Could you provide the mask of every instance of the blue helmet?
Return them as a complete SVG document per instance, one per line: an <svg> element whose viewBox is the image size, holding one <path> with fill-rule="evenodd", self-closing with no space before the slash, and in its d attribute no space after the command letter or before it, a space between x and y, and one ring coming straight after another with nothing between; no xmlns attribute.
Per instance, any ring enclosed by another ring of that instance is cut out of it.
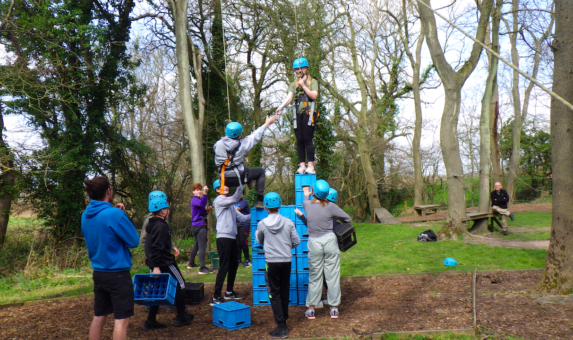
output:
<svg viewBox="0 0 573 340"><path fill-rule="evenodd" d="M220 188L221 186L221 181L220 179L216 179L218 180L214 181L213 186L214 189Z"/></svg>
<svg viewBox="0 0 573 340"><path fill-rule="evenodd" d="M239 137L243 132L243 128L241 124L237 122L231 122L226 125L225 134L227 136L234 139L235 138Z"/></svg>
<svg viewBox="0 0 573 340"><path fill-rule="evenodd" d="M282 204L281 199L279 194L274 192L269 192L271 193L267 193L264 197L264 206L269 209L274 208L279 208Z"/></svg>
<svg viewBox="0 0 573 340"><path fill-rule="evenodd" d="M169 205L166 198L155 198L151 200L150 200L148 205L149 207L149 212L156 212L164 208L168 208L170 206Z"/></svg>
<svg viewBox="0 0 573 340"><path fill-rule="evenodd" d="M314 183L313 188L313 192L315 197L319 199L324 199L328 196L330 188L328 183L324 180L318 180Z"/></svg>
<svg viewBox="0 0 573 340"><path fill-rule="evenodd" d="M326 198L328 201L332 202L336 202L337 200L337 191L335 189L331 188L330 189L328 195Z"/></svg>
<svg viewBox="0 0 573 340"><path fill-rule="evenodd" d="M444 260L444 265L447 266L457 266L457 263L455 259L451 258L450 259L449 257Z"/></svg>
<svg viewBox="0 0 573 340"><path fill-rule="evenodd" d="M152 201L150 200L161 198L167 200L167 197L165 193L161 191L153 191L149 193L148 197L148 201Z"/></svg>
<svg viewBox="0 0 573 340"><path fill-rule="evenodd" d="M305 67L309 67L309 64L306 58L297 58L293 63L293 69L295 69Z"/></svg>

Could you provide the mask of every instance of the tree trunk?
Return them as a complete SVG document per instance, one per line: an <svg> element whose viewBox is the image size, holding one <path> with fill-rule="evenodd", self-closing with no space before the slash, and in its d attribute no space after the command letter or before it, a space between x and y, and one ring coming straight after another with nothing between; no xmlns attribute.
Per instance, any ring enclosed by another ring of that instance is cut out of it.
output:
<svg viewBox="0 0 573 340"><path fill-rule="evenodd" d="M374 209L382 207L381 205L378 193L378 186L373 168L371 162L371 154L366 135L362 128L359 128L359 131L356 140L360 156L362 168L366 181L367 189L367 193L370 212L373 220L375 220L375 216Z"/></svg>
<svg viewBox="0 0 573 340"><path fill-rule="evenodd" d="M192 165L192 174L194 183L206 183L202 148L202 138L200 125L194 114L193 110L191 94L190 73L190 64L189 47L187 37L187 5L189 3L185 0L170 0L171 8L173 15L176 40L176 52L179 88L179 99L186 132L189 140Z"/></svg>
<svg viewBox="0 0 573 340"><path fill-rule="evenodd" d="M490 126L491 126L491 136L490 140L491 144L492 173L494 183L495 182L499 182L503 184L503 170L501 166L501 161L500 157L498 140L499 112L499 94L497 88L494 95L493 104L493 108L491 112Z"/></svg>
<svg viewBox="0 0 573 340"><path fill-rule="evenodd" d="M545 269L538 284L540 292L544 294L570 294L573 289L573 234L572 230L573 220L573 214L571 208L573 204L573 178L570 173L573 165L573 112L559 101L552 97L551 102L551 141L553 178L553 197L551 239L546 259ZM573 0L556 0L555 5L555 31L552 46L554 54L553 91L570 103L573 102L573 40L573 26L570 18L573 11Z"/></svg>
<svg viewBox="0 0 573 340"><path fill-rule="evenodd" d="M16 173L14 166L12 154L9 149L3 138L4 124L2 110L2 106L0 103L0 156L2 159L0 163L2 173L0 176L0 250L4 243L7 232L7 228L9 220L12 202L14 195L14 186L16 177Z"/></svg>

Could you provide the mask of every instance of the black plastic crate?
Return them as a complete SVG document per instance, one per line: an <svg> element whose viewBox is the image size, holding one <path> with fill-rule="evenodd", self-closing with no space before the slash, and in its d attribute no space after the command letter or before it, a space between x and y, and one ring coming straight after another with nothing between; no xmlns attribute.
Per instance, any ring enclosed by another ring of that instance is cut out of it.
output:
<svg viewBox="0 0 573 340"><path fill-rule="evenodd" d="M354 226L348 223L343 224L336 224L334 227L334 232L338 240L339 247L340 251L345 252L352 247L357 244L356 232Z"/></svg>
<svg viewBox="0 0 573 340"><path fill-rule="evenodd" d="M188 305L196 305L202 302L204 298L204 284L202 283L186 283L185 286L185 303Z"/></svg>

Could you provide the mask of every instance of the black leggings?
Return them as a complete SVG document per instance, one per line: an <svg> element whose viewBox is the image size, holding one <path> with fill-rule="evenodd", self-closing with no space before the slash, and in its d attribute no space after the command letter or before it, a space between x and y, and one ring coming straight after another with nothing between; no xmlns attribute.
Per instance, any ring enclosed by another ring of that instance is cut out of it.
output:
<svg viewBox="0 0 573 340"><path fill-rule="evenodd" d="M208 241L208 237L207 226L206 226L199 229L198 233L193 232L194 239L195 241L194 245L191 250L190 255L189 264L193 264L197 253L199 254L199 258L200 268L205 268L205 255Z"/></svg>
<svg viewBox="0 0 573 340"><path fill-rule="evenodd" d="M227 277L227 291L233 291L238 265L238 248L236 239L224 238L217 238L216 241L220 262L218 273L217 273L214 291L214 297L221 297L222 288L226 277Z"/></svg>
<svg viewBox="0 0 573 340"><path fill-rule="evenodd" d="M256 168L245 168L245 174L241 173L241 182L246 178L246 182L242 184L247 184L252 181L256 179L257 187L257 191L258 199L262 199L264 195L265 189L265 181L266 179L264 170L261 166ZM239 187L239 180L233 170L227 170L225 173L225 185L229 187Z"/></svg>
<svg viewBox="0 0 573 340"><path fill-rule="evenodd" d="M303 114L297 114L297 127L294 131L297 142L297 150L298 160L300 164L306 161L311 162L315 162L315 148L313 142L315 127L308 125L308 121L311 116L305 113ZM306 153L306 159L304 158Z"/></svg>
<svg viewBox="0 0 573 340"><path fill-rule="evenodd" d="M174 263L168 266L160 267L161 273L168 273L172 275L176 279L177 283L176 290L175 299L174 303L177 309L177 315L183 315L186 313L185 302L185 282L179 269L176 263ZM148 317L147 321L155 321L160 306L150 306ZM150 268L151 273L153 268Z"/></svg>

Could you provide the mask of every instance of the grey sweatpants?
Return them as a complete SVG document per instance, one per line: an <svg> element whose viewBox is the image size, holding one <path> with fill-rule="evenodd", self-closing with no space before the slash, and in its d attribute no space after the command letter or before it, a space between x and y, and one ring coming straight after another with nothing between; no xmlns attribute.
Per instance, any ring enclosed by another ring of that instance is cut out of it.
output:
<svg viewBox="0 0 573 340"><path fill-rule="evenodd" d="M316 238L310 237L308 242L309 260L309 284L308 293L306 301L306 306L316 306L321 300L323 281L323 273L328 287L327 294L327 304L333 306L338 306L341 301L340 278L340 255L337 238L334 233L330 233L324 236Z"/></svg>

